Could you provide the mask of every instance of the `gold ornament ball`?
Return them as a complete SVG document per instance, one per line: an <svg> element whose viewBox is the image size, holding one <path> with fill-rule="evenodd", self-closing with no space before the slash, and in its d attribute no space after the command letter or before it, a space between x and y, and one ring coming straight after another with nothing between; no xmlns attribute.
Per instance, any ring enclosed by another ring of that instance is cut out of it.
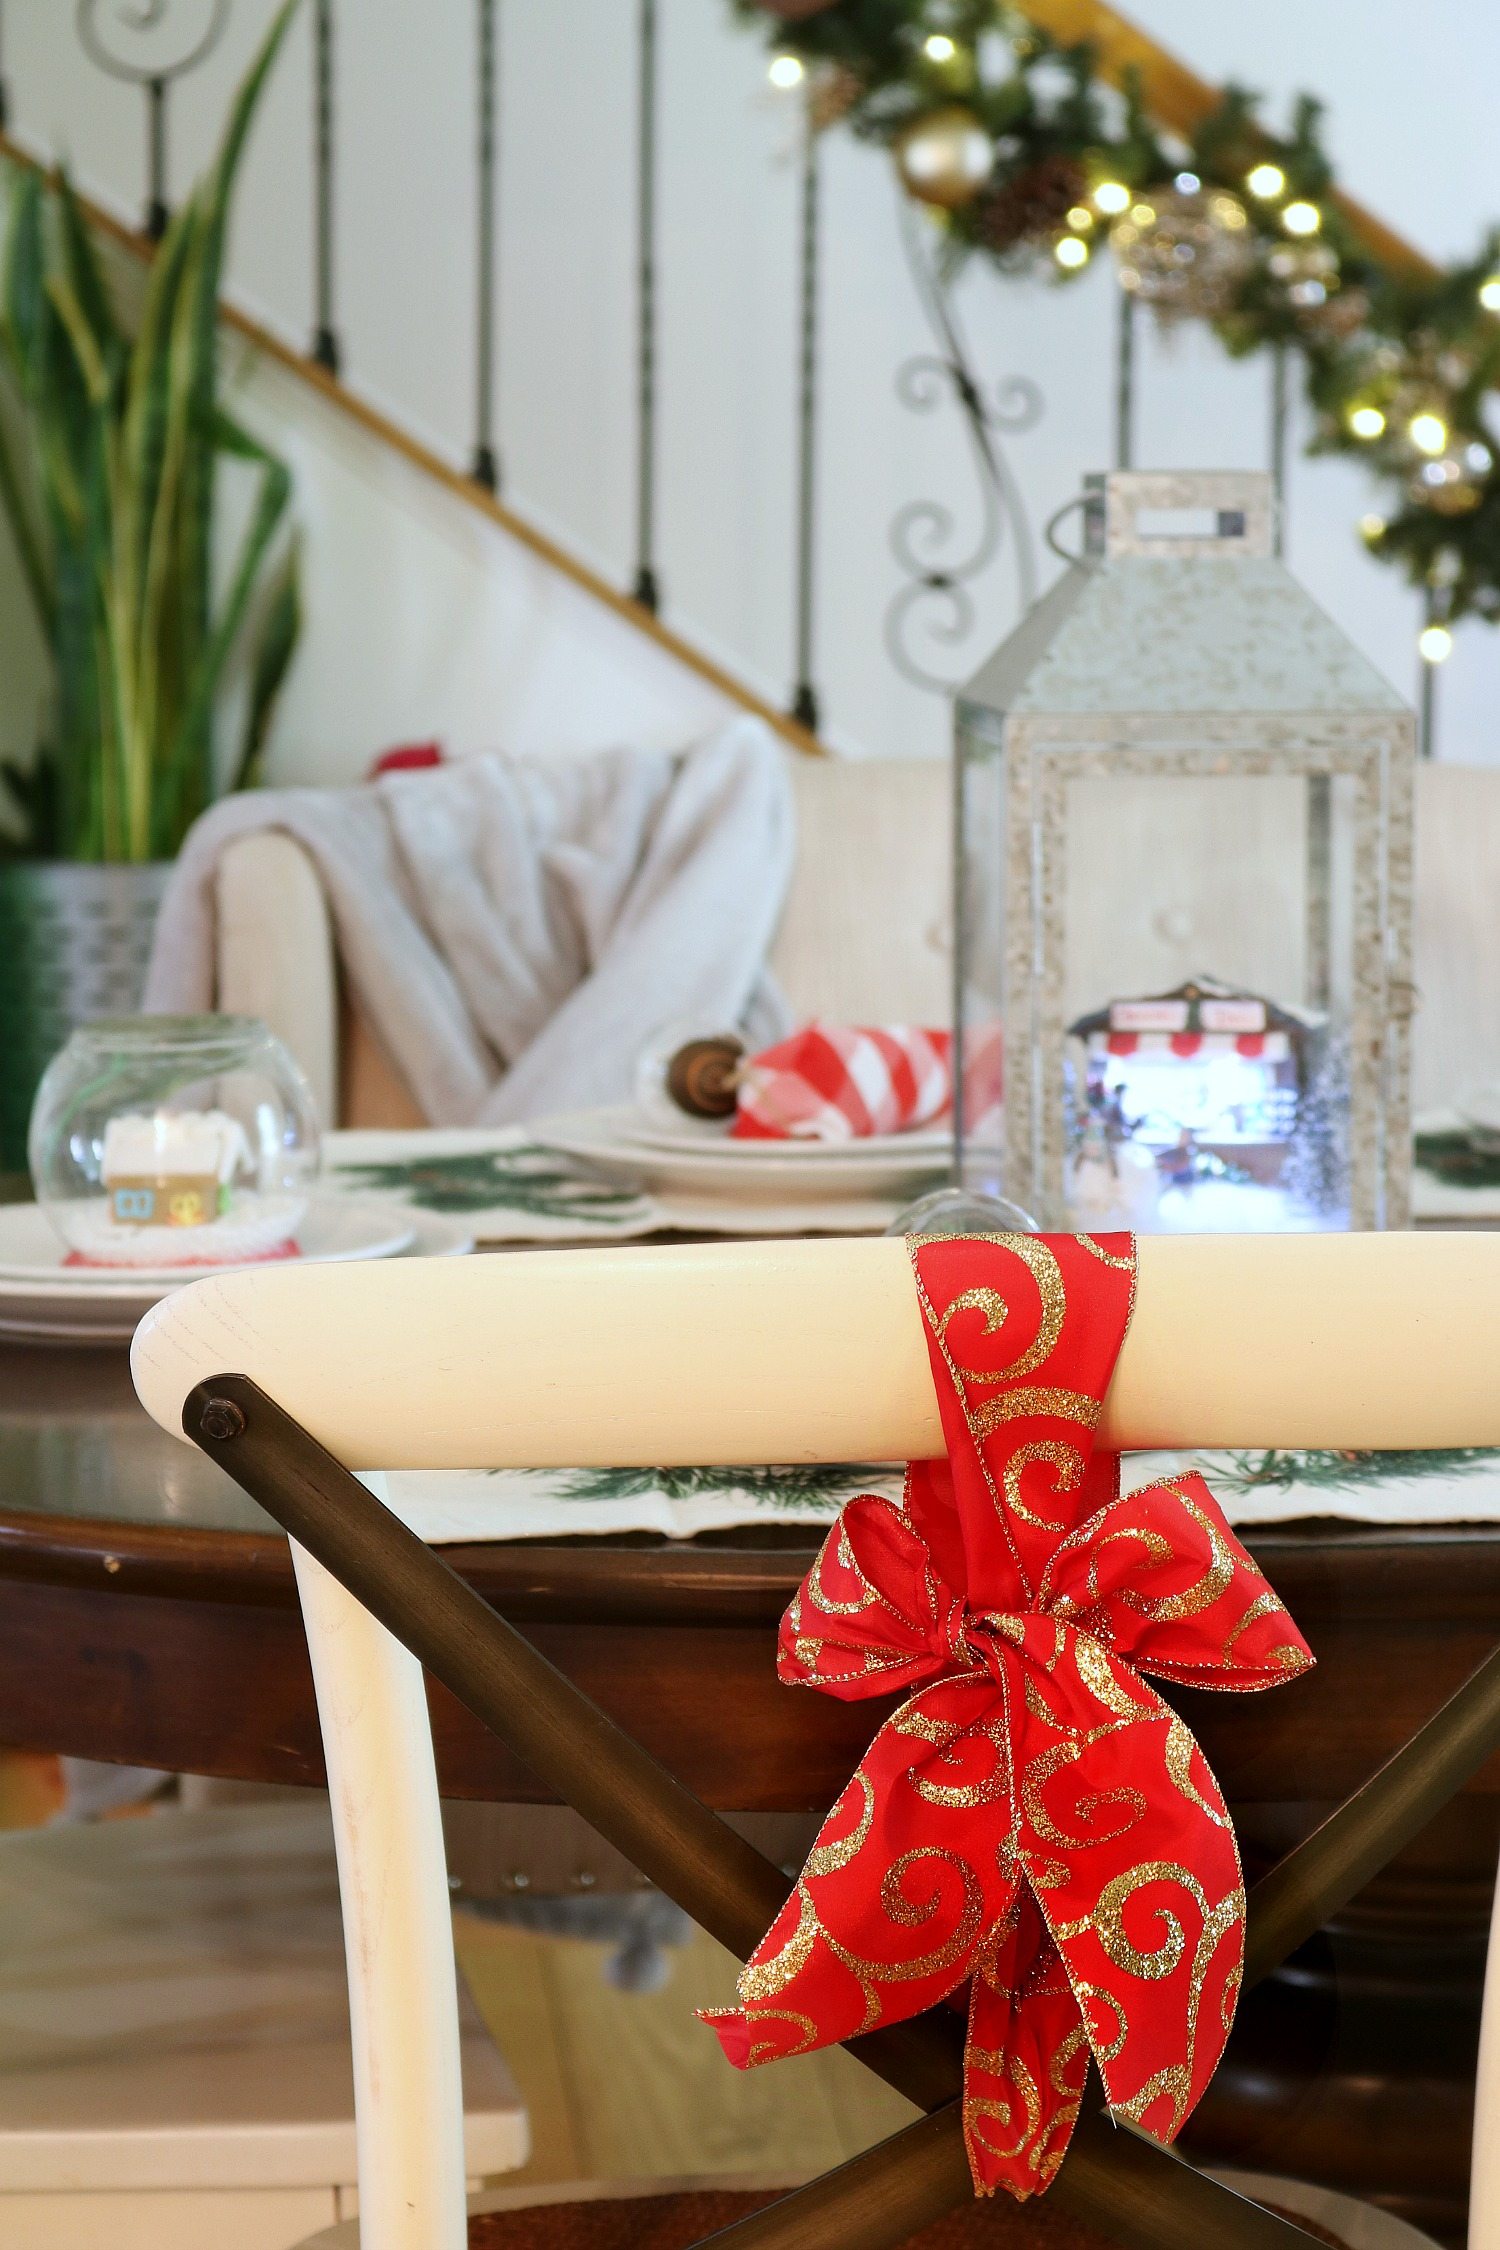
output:
<svg viewBox="0 0 1500 2250"><path fill-rule="evenodd" d="M1226 309L1255 255L1245 210L1238 198L1219 188L1185 190L1166 185L1146 191L1112 230L1110 239L1123 289L1152 305L1161 316L1213 317Z"/></svg>
<svg viewBox="0 0 1500 2250"><path fill-rule="evenodd" d="M917 199L943 209L956 210L971 202L989 180L996 154L990 137L974 113L961 105L949 105L921 116L905 128L894 145L897 167L906 190Z"/></svg>

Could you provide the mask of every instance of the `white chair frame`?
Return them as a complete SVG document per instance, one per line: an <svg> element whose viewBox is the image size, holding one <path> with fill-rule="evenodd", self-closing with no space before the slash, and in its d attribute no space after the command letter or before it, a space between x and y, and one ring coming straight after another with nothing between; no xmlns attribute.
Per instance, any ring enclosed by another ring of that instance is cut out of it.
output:
<svg viewBox="0 0 1500 2250"><path fill-rule="evenodd" d="M563 1252L363 1267L271 1267L198 1283L171 1295L140 1326L132 1357L137 1388L150 1413L176 1435L193 1387L229 1370L246 1376L352 1470L933 1458L943 1446L907 1251L899 1241L857 1240ZM1202 1445L1381 1448L1500 1444L1500 1236L1455 1235L1143 1238L1136 1311L1105 1407L1100 1440L1114 1447ZM453 1959L435 1773L420 1665L300 1547L296 1553L337 1826L354 2028L363 2250L464 2250L463 2160ZM1473 2250L1500 2250L1500 2149L1475 2132ZM1500 2036L1493 1952L1479 2083L1486 2117L1500 2101Z"/></svg>

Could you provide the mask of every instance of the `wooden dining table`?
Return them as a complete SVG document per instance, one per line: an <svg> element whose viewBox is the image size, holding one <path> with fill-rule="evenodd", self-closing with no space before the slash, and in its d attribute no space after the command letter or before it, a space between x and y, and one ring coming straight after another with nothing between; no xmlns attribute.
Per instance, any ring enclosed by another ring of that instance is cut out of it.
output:
<svg viewBox="0 0 1500 2250"><path fill-rule="evenodd" d="M0 1346L0 1742L19 1748L195 1774L317 1787L324 1774L312 1685L286 1538L205 1456L159 1431L135 1401L125 1352ZM1342 1917L1245 2003L1225 2064L1191 2131L1205 2156L1296 2172L1373 2197L1448 2240L1461 2240L1479 1990L1500 1820L1500 1759ZM447 1547L452 1566L705 1800L725 1810L820 1812L836 1797L887 1706L788 1692L775 1678L775 1627L817 1544L808 1526L765 1525L674 1542L641 1533ZM1316 1652L1317 1670L1271 1696L1173 1692L1229 1797L1250 1874L1311 1828L1330 1803L1363 1781L1456 1687L1500 1637L1500 1527L1379 1529L1317 1520L1253 1532L1246 1539ZM446 1797L522 1803L546 1798L530 1774L440 1687L430 1697L441 1786Z"/></svg>

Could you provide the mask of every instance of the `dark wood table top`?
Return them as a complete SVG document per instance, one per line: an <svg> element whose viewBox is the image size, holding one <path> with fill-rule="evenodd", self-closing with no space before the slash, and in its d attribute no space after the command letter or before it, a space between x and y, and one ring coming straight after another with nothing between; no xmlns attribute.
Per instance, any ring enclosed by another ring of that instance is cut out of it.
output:
<svg viewBox="0 0 1500 2250"><path fill-rule="evenodd" d="M135 1401L125 1352L0 1348L0 1738L27 1747L265 1779L316 1780L322 1765L287 1543L277 1528L206 1458L156 1429ZM782 1689L773 1671L774 1628L817 1543L807 1527L765 1526L692 1540L579 1538L447 1547L452 1565L707 1797L742 1806L824 1806L842 1783L883 1710ZM1232 1799L1326 1798L1356 1784L1466 1675L1500 1632L1500 1528L1373 1529L1323 1521L1256 1531L1248 1540L1321 1658L1312 1678L1264 1697L1181 1696ZM444 1786L455 1795L532 1797L531 1779L438 1691L433 1697Z"/></svg>

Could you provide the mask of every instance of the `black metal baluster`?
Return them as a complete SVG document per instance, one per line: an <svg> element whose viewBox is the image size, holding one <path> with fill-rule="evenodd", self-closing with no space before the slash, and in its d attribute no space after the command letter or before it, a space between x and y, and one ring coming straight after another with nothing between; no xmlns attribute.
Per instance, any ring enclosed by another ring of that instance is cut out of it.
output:
<svg viewBox="0 0 1500 2250"><path fill-rule="evenodd" d="M317 0L315 23L315 82L314 107L315 171L314 260L315 324L311 355L314 361L333 375L339 373L341 356L333 312L333 0Z"/></svg>
<svg viewBox="0 0 1500 2250"><path fill-rule="evenodd" d="M801 262L796 562L796 684L790 716L812 731L820 724L819 700L811 679L814 621L814 541L815 513L818 241L818 137L809 107L804 123L801 207Z"/></svg>
<svg viewBox="0 0 1500 2250"><path fill-rule="evenodd" d="M154 58L147 64L134 63L127 54L114 52L98 19L102 0L77 0L78 37L91 59L112 78L140 87L145 95L147 199L142 226L147 239L159 242L167 231L170 215L168 203L167 102L170 83L196 68L218 44L228 19L230 0L214 0L197 42L168 64ZM165 10L152 3L132 17L121 11L121 22L108 28L133 34L154 31Z"/></svg>
<svg viewBox="0 0 1500 2250"><path fill-rule="evenodd" d="M478 0L478 128L476 441L471 472L475 480L493 493L501 481L493 424L496 354L497 249L495 219L497 64L496 0Z"/></svg>
<svg viewBox="0 0 1500 2250"><path fill-rule="evenodd" d="M656 194L657 14L655 0L640 0L639 27L637 262L638 337L637 360L637 566L633 589L634 598L654 613L660 606L660 586L655 566L656 390Z"/></svg>
<svg viewBox="0 0 1500 2250"><path fill-rule="evenodd" d="M1279 557L1284 554L1289 430L1288 354L1284 343L1271 346L1271 369L1269 463L1273 492L1273 516L1272 533L1273 553Z"/></svg>
<svg viewBox="0 0 1500 2250"><path fill-rule="evenodd" d="M166 198L166 113L167 79L155 74L146 79L148 196L144 224L146 236L154 242L162 239L167 229L169 214Z"/></svg>
<svg viewBox="0 0 1500 2250"><path fill-rule="evenodd" d="M1123 288L1118 291L1118 308L1116 353L1114 462L1117 469L1126 470L1134 465L1134 418L1136 331L1135 304L1133 296Z"/></svg>

